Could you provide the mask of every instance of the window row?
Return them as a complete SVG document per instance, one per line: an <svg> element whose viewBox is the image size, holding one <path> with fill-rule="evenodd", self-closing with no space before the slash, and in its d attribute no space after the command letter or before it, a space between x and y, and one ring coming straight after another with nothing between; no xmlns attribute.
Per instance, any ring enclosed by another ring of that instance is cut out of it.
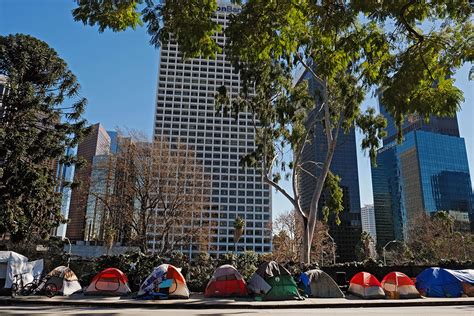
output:
<svg viewBox="0 0 474 316"><path fill-rule="evenodd" d="M263 196L268 197L270 192L266 191L262 192L262 190L227 190L223 189L219 190L217 189L213 189L212 191L212 195L237 196L255 196L259 197ZM250 170L252 169L247 169Z"/></svg>
<svg viewBox="0 0 474 316"><path fill-rule="evenodd" d="M223 124L232 124L231 122L223 120L218 119L210 119L196 118L192 117L188 119L190 123L199 123L199 125L191 124L163 123L163 127L162 134L170 134L169 133L172 128L172 132L177 132L172 135L179 135L180 129L184 132L191 130L204 130L203 124L207 124L206 127L211 127L211 128L206 130L215 130L213 127ZM254 128L252 127L241 127L246 125L251 126L251 122L245 121L241 121L238 130L234 130L242 133L254 133ZM170 122L167 120L163 120L157 116L157 125L156 123L157 133L155 134L161 134L158 132L162 125L158 122ZM174 122L181 120L181 118L177 117L178 120L171 120ZM233 127L238 127L233 124L232 128ZM183 122L187 122L187 120L183 120ZM212 120L212 122L208 121Z"/></svg>
<svg viewBox="0 0 474 316"><path fill-rule="evenodd" d="M194 65L182 63L180 59L166 58L161 59L160 69L173 69L193 71L202 71L206 72L211 70L214 71L218 71L226 73L232 73L238 74L234 70L230 62L202 62L198 65Z"/></svg>
<svg viewBox="0 0 474 316"><path fill-rule="evenodd" d="M214 195L211 199L212 203L221 203L228 204L226 203L234 204L238 203L239 204L260 204L269 205L269 203L270 203L268 199L258 199L246 198L248 199L242 198L236 198L218 197L214 197Z"/></svg>
<svg viewBox="0 0 474 316"><path fill-rule="evenodd" d="M231 80L231 79L236 81L240 80L238 75L227 75L217 74L210 72L193 72L195 73L189 72L176 71L168 70L170 71L161 70L160 68L160 72L159 81L161 82L166 79L165 78L173 76L178 77L185 77L192 78L190 77L209 78ZM234 82L231 84L233 85L236 83ZM184 80L184 82L189 82L185 80Z"/></svg>
<svg viewBox="0 0 474 316"><path fill-rule="evenodd" d="M237 251L239 252L248 251L254 251L258 253L263 252L268 253L266 252L271 252L271 247L269 246L249 246L251 245L242 246L238 245L237 247ZM232 245L219 245L217 249L218 249L218 252L230 252L235 251L235 247Z"/></svg>

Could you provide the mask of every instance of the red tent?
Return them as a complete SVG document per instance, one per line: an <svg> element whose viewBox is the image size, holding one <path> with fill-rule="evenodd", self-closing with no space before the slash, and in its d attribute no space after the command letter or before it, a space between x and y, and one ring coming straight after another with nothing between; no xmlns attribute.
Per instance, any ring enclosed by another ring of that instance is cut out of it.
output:
<svg viewBox="0 0 474 316"><path fill-rule="evenodd" d="M375 276L367 272L360 272L355 275L351 279L348 291L353 294L367 299L370 298L385 298L385 294L380 283Z"/></svg>
<svg viewBox="0 0 474 316"><path fill-rule="evenodd" d="M384 290L388 298L419 298L420 295L416 288L414 283L408 276L403 273L399 272L389 272L384 278L381 283Z"/></svg>
<svg viewBox="0 0 474 316"><path fill-rule="evenodd" d="M95 276L88 287L84 290L84 294L89 295L107 295L120 296L129 294L131 291L128 284L128 280L125 274L121 271L115 268L109 268L102 271Z"/></svg>
<svg viewBox="0 0 474 316"><path fill-rule="evenodd" d="M242 276L233 266L229 265L224 265L217 268L214 273L206 288L205 293L205 297L219 297L242 296L247 296L247 289L246 284Z"/></svg>

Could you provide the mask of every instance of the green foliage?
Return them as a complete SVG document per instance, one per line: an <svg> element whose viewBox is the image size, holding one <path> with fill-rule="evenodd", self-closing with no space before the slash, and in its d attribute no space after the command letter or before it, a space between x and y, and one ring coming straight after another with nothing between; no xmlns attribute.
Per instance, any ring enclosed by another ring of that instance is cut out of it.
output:
<svg viewBox="0 0 474 316"><path fill-rule="evenodd" d="M83 24L93 26L98 25L100 33L101 32L108 28L115 32L123 31L130 27L134 29L138 26L142 26L141 13L137 10L137 6L143 2L143 0L76 0L78 6L71 11L75 21L81 21Z"/></svg>
<svg viewBox="0 0 474 316"><path fill-rule="evenodd" d="M242 235L244 230L245 222L243 219L238 216L237 216L234 221L234 237L233 235L234 244L238 243Z"/></svg>
<svg viewBox="0 0 474 316"><path fill-rule="evenodd" d="M245 221L241 218L238 216L237 216L234 221L234 224L233 225L235 229L243 229L245 224Z"/></svg>
<svg viewBox="0 0 474 316"><path fill-rule="evenodd" d="M50 231L64 221L61 212L61 194L57 192L58 184L55 173L58 161L68 165L79 162L74 157L65 155L66 148L76 146L82 137L88 130L85 126L86 122L82 117L87 99L78 97L80 86L64 61L44 42L27 35L16 35L0 36L0 73L7 77L7 92L3 99L4 116L0 118L0 196L0 234L10 233L13 241L48 237Z"/></svg>
<svg viewBox="0 0 474 316"><path fill-rule="evenodd" d="M381 144L381 139L386 136L385 130L387 123L386 119L380 114L376 115L374 108L368 108L365 113L358 116L356 122L357 126L362 130L364 134L364 138L362 140L362 149L366 150L367 148L369 151L369 155L371 162L372 166L376 167L376 158L377 150Z"/></svg>
<svg viewBox="0 0 474 316"><path fill-rule="evenodd" d="M215 57L216 53L222 50L211 37L221 29L218 23L210 19L217 8L217 1L213 0L191 0L167 1L165 5L154 5L152 0L147 0L147 6L143 12L143 18L144 22L148 23L148 32L152 37L150 42L156 46L161 42L167 41L172 37L178 44L185 57L208 56Z"/></svg>
<svg viewBox="0 0 474 316"><path fill-rule="evenodd" d="M451 233L453 232L454 218L446 211L437 211L432 215L432 219L435 223L440 225L441 226L445 229L447 233Z"/></svg>
<svg viewBox="0 0 474 316"><path fill-rule="evenodd" d="M195 259L190 262L187 281L189 289L192 291L198 291L205 288L213 273L216 267L215 261L209 254L205 253L200 253Z"/></svg>
<svg viewBox="0 0 474 316"><path fill-rule="evenodd" d="M227 264L231 265L235 267L237 264L237 256L240 254L232 253L226 253L224 254L219 256L218 261L218 266L224 265Z"/></svg>
<svg viewBox="0 0 474 316"><path fill-rule="evenodd" d="M325 183L326 198L325 199L325 205L322 210L324 222L327 222L330 214L334 214L336 223L338 226L341 222L339 216L339 214L344 210L343 203L343 193L342 189L340 185L341 178L331 172L329 172L326 178Z"/></svg>
<svg viewBox="0 0 474 316"><path fill-rule="evenodd" d="M244 278L244 279L249 280L253 274L254 274L258 267L259 263L259 255L256 253L252 251L247 251L237 255L236 262L235 266L240 273L241 273Z"/></svg>

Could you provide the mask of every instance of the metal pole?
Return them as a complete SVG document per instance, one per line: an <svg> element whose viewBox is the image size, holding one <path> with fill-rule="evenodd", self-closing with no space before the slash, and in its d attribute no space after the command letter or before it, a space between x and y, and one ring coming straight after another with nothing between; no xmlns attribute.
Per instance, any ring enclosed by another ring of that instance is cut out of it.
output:
<svg viewBox="0 0 474 316"><path fill-rule="evenodd" d="M333 257L333 261L335 265L336 263L336 255L335 246L335 242L332 236L326 231L327 236L331 239L332 243Z"/></svg>
<svg viewBox="0 0 474 316"><path fill-rule="evenodd" d="M72 246L72 245L69 238L67 237L63 237L63 240L67 241L69 245L68 258L67 267L69 267L70 263L71 256Z"/></svg>
<svg viewBox="0 0 474 316"><path fill-rule="evenodd" d="M383 254L384 266L386 266L386 247L391 243L398 242L398 240L393 240L388 242L384 245L383 250Z"/></svg>

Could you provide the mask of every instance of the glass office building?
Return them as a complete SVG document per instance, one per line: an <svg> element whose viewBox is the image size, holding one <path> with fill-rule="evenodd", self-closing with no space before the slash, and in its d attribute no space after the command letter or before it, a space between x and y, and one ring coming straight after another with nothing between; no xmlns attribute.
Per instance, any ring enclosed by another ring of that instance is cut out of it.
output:
<svg viewBox="0 0 474 316"><path fill-rule="evenodd" d="M383 245L390 240L406 238L407 229L413 219L421 212L433 213L440 210L451 210L469 214L472 223L473 215L473 197L466 149L464 139L460 137L420 130L412 130L404 135L404 140L400 145L393 141L386 144L378 152L377 167L372 169L372 177L374 196L375 213L378 244Z"/></svg>
<svg viewBox="0 0 474 316"><path fill-rule="evenodd" d="M63 218L68 218L72 191L71 187L63 185L66 183L72 183L74 178L75 165L73 164L68 166L57 161L57 171L56 175L58 183L57 190L61 195L61 214L65 217ZM60 237L65 237L67 227L67 223L59 225L55 230L54 235ZM70 156L75 154L75 149L71 148L66 148L66 155Z"/></svg>
<svg viewBox="0 0 474 316"><path fill-rule="evenodd" d="M428 121L413 113L406 118L402 125L402 129L404 134L414 130L422 130L434 133L460 137L457 116L451 117L440 117L433 115L431 115ZM397 138L397 127L394 118L390 115L381 102L381 95L383 92L381 88L377 93L379 102L379 108L380 112L387 120L387 125L386 129L387 135L383 140L384 145L388 144Z"/></svg>

